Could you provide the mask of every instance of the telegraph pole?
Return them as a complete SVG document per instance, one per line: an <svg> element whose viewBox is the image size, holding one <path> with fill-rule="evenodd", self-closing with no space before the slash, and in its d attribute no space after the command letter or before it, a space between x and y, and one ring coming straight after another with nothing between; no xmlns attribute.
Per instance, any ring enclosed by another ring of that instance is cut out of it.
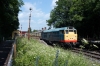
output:
<svg viewBox="0 0 100 66"><path fill-rule="evenodd" d="M29 19L29 23L28 34L28 41L30 38L30 26L31 14L32 8L29 8L30 12Z"/></svg>

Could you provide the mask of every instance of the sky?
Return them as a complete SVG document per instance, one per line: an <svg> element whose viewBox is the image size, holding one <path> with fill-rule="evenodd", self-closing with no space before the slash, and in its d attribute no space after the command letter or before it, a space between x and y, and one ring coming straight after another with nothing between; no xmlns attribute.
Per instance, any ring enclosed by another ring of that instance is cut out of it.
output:
<svg viewBox="0 0 100 66"><path fill-rule="evenodd" d="M20 11L21 10L18 15L20 25L19 26L19 30L26 31L28 30L29 24L29 16L31 12L30 26L33 32L34 29L35 30L40 30L45 27L47 28L50 26L47 26L46 19L47 21L50 17L50 13L51 11L54 7L55 5L56 7L56 3L54 3L58 0L23 0L24 4L24 5L20 7ZM31 8L32 8L32 11L28 10Z"/></svg>

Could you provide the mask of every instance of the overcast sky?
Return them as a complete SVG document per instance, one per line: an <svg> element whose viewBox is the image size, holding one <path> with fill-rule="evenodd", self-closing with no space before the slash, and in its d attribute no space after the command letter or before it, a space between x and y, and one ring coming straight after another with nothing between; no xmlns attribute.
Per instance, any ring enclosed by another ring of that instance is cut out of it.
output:
<svg viewBox="0 0 100 66"><path fill-rule="evenodd" d="M34 30L40 30L44 27L47 27L48 28L46 21L47 20L49 19L50 14L51 10L55 7L53 6L56 6L55 2L58 0L23 0L24 4L20 9L23 10L19 12L19 16L18 16L20 24L19 27L20 27L19 30L21 30L21 26L22 24L22 29L23 31L27 31L29 26L29 18L30 12L29 8L31 7L32 9L31 13L31 17L30 26L32 30L36 29Z"/></svg>

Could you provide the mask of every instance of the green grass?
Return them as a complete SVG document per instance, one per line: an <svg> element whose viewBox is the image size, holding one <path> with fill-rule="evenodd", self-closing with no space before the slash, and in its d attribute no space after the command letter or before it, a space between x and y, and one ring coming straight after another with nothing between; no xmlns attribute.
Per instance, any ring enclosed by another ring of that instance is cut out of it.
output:
<svg viewBox="0 0 100 66"><path fill-rule="evenodd" d="M17 41L17 56L14 60L13 66L98 66L100 66L96 64L94 65L94 63L90 61L85 58L84 57L83 55L72 53L71 51L62 49L58 47L53 47L43 44L39 43L38 41L34 39L30 39L29 41L25 38L19 38Z"/></svg>

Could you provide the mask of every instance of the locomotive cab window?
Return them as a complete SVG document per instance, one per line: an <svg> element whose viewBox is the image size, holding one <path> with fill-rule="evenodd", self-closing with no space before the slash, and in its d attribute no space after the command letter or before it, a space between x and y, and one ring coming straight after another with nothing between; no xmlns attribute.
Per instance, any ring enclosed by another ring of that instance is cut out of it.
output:
<svg viewBox="0 0 100 66"><path fill-rule="evenodd" d="M68 34L68 30L66 30L66 34Z"/></svg>

